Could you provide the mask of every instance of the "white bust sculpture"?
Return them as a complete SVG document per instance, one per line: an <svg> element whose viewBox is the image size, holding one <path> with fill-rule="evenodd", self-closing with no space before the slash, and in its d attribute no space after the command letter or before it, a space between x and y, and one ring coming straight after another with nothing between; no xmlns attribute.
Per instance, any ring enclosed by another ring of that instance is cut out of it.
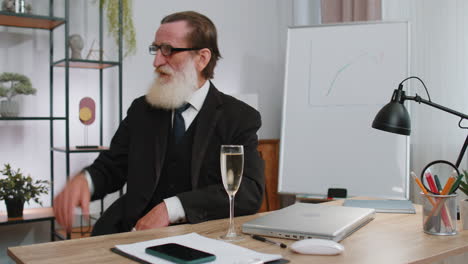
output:
<svg viewBox="0 0 468 264"><path fill-rule="evenodd" d="M83 40L81 36L77 34L76 34L69 36L69 44L72 52L71 57L71 59L82 59L81 55L81 51L82 51L84 45Z"/></svg>
<svg viewBox="0 0 468 264"><path fill-rule="evenodd" d="M2 11L15 12L15 1L13 0L3 0L2 5Z"/></svg>

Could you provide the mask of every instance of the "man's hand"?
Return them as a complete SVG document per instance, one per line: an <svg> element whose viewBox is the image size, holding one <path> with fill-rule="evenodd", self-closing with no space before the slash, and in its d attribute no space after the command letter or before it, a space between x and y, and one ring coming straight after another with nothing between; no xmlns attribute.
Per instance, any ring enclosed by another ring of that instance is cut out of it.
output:
<svg viewBox="0 0 468 264"><path fill-rule="evenodd" d="M166 205L163 201L161 203L154 207L154 208L138 221L135 227L136 230L142 230L151 229L155 228L168 226L170 224L169 221L168 211L167 210Z"/></svg>
<svg viewBox="0 0 468 264"><path fill-rule="evenodd" d="M71 232L72 224L73 226L74 211L75 207L81 207L83 215L89 216L89 212L90 196L89 187L84 173L82 172L74 177L70 180L62 191L54 200L54 213L57 221L61 226L65 228L67 232Z"/></svg>

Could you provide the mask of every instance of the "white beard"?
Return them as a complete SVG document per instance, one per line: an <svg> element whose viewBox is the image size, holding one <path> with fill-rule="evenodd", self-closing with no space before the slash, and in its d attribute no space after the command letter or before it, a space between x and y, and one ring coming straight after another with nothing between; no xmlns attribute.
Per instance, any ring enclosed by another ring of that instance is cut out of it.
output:
<svg viewBox="0 0 468 264"><path fill-rule="evenodd" d="M156 75L146 95L146 101L155 107L171 110L182 106L198 88L198 83L197 72L193 60L189 59L183 67L181 71L175 71L167 65L163 65L156 69ZM160 77L159 73L169 74L170 76ZM171 78L168 80L165 78Z"/></svg>

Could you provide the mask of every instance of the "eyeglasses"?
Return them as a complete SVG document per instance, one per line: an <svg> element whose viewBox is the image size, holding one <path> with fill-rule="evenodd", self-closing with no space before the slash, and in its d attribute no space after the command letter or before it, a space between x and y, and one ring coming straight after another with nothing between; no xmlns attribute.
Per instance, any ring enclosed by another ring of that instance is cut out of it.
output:
<svg viewBox="0 0 468 264"><path fill-rule="evenodd" d="M173 52L189 51L194 50L199 50L202 48L175 48L170 45L166 44L164 44L158 45L154 44L149 46L149 53L152 55L156 55L159 49L160 50L161 50L162 55L167 56L171 56Z"/></svg>

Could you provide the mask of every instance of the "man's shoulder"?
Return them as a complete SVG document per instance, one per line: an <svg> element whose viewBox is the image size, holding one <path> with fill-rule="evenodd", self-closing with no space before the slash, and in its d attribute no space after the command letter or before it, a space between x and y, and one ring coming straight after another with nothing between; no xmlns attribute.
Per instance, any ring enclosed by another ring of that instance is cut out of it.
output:
<svg viewBox="0 0 468 264"><path fill-rule="evenodd" d="M151 108L151 105L147 102L146 97L146 95L143 95L139 97L134 99L130 107L130 109L134 109L149 108L147 109Z"/></svg>
<svg viewBox="0 0 468 264"><path fill-rule="evenodd" d="M260 113L257 110L246 103L232 96L215 89L214 94L218 99L219 103L217 109L221 111L222 118L220 118L220 122L225 124L228 123L227 127L232 128L237 127L241 128L254 127L259 128L262 122Z"/></svg>
<svg viewBox="0 0 468 264"><path fill-rule="evenodd" d="M220 99L222 105L224 110L228 112L231 112L237 115L244 113L245 114L260 114L257 110L246 103L238 99L233 96L226 94L220 91L215 88L215 90Z"/></svg>
<svg viewBox="0 0 468 264"><path fill-rule="evenodd" d="M131 104L127 111L127 116L130 115L140 115L145 113L149 114L154 113L159 111L163 111L162 109L154 107L146 100L146 95L143 95L139 97L134 99Z"/></svg>
<svg viewBox="0 0 468 264"><path fill-rule="evenodd" d="M142 95L142 96L135 98L133 102L135 104L142 104L146 105L150 104L146 101L146 95Z"/></svg>

